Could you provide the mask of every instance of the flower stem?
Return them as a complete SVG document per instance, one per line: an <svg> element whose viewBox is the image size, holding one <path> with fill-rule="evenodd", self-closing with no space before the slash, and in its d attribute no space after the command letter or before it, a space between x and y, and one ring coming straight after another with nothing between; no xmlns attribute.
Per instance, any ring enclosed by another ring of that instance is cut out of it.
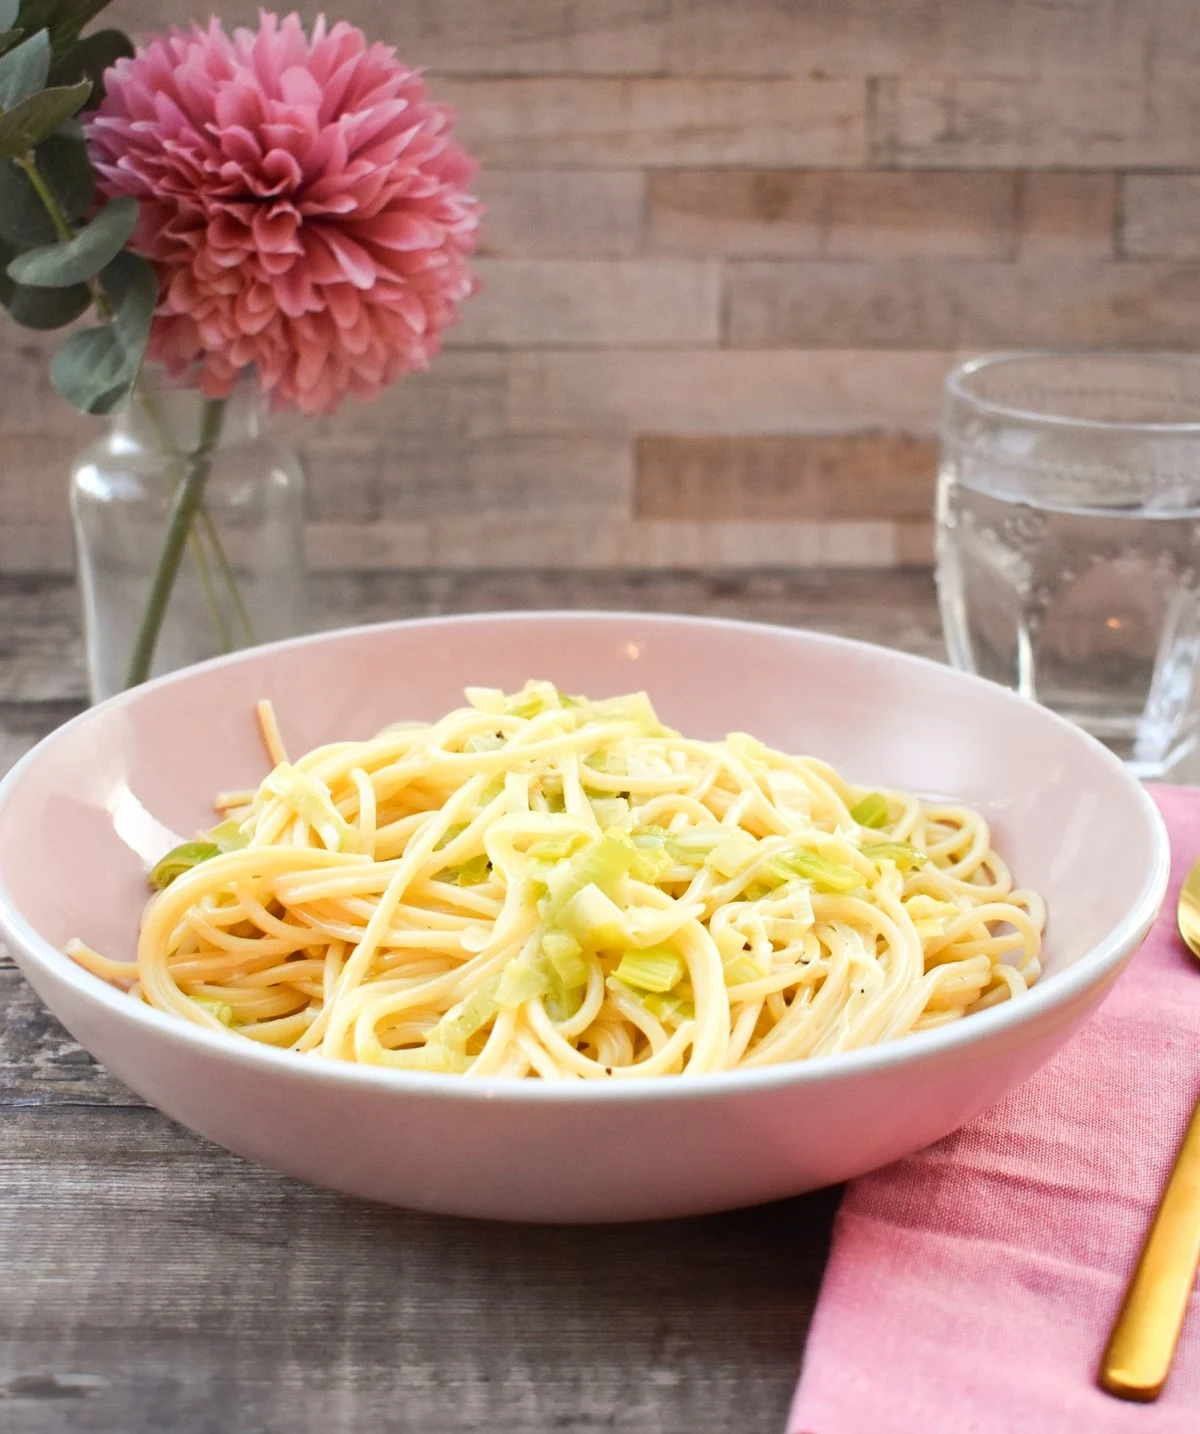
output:
<svg viewBox="0 0 1200 1434"><path fill-rule="evenodd" d="M244 602L234 573L220 536L219 531L206 505L202 501L198 511L198 519L206 534L229 593L237 618L247 644L254 646L257 642L254 627Z"/></svg>
<svg viewBox="0 0 1200 1434"><path fill-rule="evenodd" d="M32 150L26 155L15 162L25 171L61 239L68 242L74 238L74 231L67 216L59 204L57 199L37 167Z"/></svg>
<svg viewBox="0 0 1200 1434"><path fill-rule="evenodd" d="M228 653L233 650L233 643L213 585L210 567L199 532L193 527L188 535L188 546L191 553L222 653Z"/></svg>
<svg viewBox="0 0 1200 1434"><path fill-rule="evenodd" d="M212 454L218 442L225 409L225 399L206 399L202 413L200 437L196 449L186 457L182 481L176 489L163 546L153 578L151 588L135 641L124 685L128 688L145 681L150 671L156 646L178 571L183 551L202 500L204 489L211 467Z"/></svg>
<svg viewBox="0 0 1200 1434"><path fill-rule="evenodd" d="M62 241L69 242L75 238L75 231L68 216L61 206L49 185L38 169L32 150L22 158L18 158L15 162L27 175L55 229ZM87 283L98 311L106 321L114 318L114 311L97 278L91 278Z"/></svg>

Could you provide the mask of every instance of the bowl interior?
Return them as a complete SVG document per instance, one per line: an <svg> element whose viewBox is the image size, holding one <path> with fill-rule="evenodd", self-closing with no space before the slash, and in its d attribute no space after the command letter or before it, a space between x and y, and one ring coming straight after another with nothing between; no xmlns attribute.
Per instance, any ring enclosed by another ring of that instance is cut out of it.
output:
<svg viewBox="0 0 1200 1434"><path fill-rule="evenodd" d="M117 959L133 957L147 862L212 823L215 792L257 785L267 769L252 714L256 699L271 698L293 756L323 741L369 736L390 721L435 718L460 703L466 683L516 688L531 676L548 678L567 690L601 697L644 687L664 719L689 734L710 739L743 729L772 745L829 760L853 781L954 796L983 810L1019 883L1039 890L1050 902L1047 978L1078 961L1145 901L1162 860L1156 819L1144 792L1101 747L1050 714L990 684L896 653L791 630L694 619L618 614L515 614L398 624L327 635L242 654L160 681L97 707L47 739L11 776L0 797L0 901L57 950L74 935Z"/></svg>

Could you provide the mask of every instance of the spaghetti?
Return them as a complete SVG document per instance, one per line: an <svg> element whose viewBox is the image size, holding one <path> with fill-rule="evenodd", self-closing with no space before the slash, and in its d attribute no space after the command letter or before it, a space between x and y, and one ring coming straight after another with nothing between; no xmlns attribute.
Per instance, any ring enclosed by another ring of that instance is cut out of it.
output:
<svg viewBox="0 0 1200 1434"><path fill-rule="evenodd" d="M269 703L258 714L274 767L257 791L221 795L225 820L203 839L175 849L154 870L135 963L112 961L77 941L67 949L78 962L157 1008L210 1028L325 1058L478 1077L618 1078L750 1068L849 1050L943 1024L1021 994L1038 976L1044 905L1035 893L1016 889L980 815L960 805L853 787L820 760L786 756L741 733L704 743L663 727L644 693L597 702L564 696L548 683L531 682L518 694L468 688L468 705L434 723L396 726L367 741L332 743L289 763Z"/></svg>

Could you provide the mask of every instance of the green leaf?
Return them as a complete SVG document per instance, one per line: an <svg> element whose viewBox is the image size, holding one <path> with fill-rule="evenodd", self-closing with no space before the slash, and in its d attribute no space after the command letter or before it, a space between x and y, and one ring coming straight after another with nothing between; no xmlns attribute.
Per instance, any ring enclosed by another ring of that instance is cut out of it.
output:
<svg viewBox="0 0 1200 1434"><path fill-rule="evenodd" d="M109 202L86 227L80 230L71 241L45 245L21 255L9 265L10 276L18 282L51 288L64 287L92 278L123 249L137 222L139 204L132 197L123 196Z"/></svg>
<svg viewBox="0 0 1200 1434"><path fill-rule="evenodd" d="M128 370L128 357L113 324L81 330L69 336L55 355L51 365L52 382L61 395L82 412L101 415L113 412L126 400L136 372Z"/></svg>
<svg viewBox="0 0 1200 1434"><path fill-rule="evenodd" d="M11 160L0 160L0 238L14 247L12 257L26 248L53 242L56 236L54 226L39 196L25 173Z"/></svg>
<svg viewBox="0 0 1200 1434"><path fill-rule="evenodd" d="M50 330L65 326L82 315L92 303L92 293L86 285L78 285L63 289L36 288L15 284L5 276L0 281L0 301L13 320L24 327L36 330Z"/></svg>
<svg viewBox="0 0 1200 1434"><path fill-rule="evenodd" d="M25 155L79 110L88 97L91 87L87 81L77 85L43 90L0 115L0 157L17 158Z"/></svg>
<svg viewBox="0 0 1200 1434"><path fill-rule="evenodd" d="M6 274L5 267L18 251L0 239L0 302L14 321L26 328L44 330L60 327L80 316L92 302L92 294L86 285L54 290L28 287L16 284Z"/></svg>
<svg viewBox="0 0 1200 1434"><path fill-rule="evenodd" d="M0 237L16 246L13 255L31 247L54 243L58 237L54 225L28 175L13 160L0 160ZM72 140L60 132L51 136L38 146L33 157L40 173L69 219L76 220L90 208L94 192L94 176L83 140Z"/></svg>
<svg viewBox="0 0 1200 1434"><path fill-rule="evenodd" d="M0 32L0 56L14 48L22 42L25 32L19 29Z"/></svg>
<svg viewBox="0 0 1200 1434"><path fill-rule="evenodd" d="M119 338L125 349L134 374L140 366L159 296L159 283L153 268L145 259L128 251L121 251L100 274L100 284L115 311L114 321Z"/></svg>
<svg viewBox="0 0 1200 1434"><path fill-rule="evenodd" d="M0 0L0 32L11 31L16 24L20 8L19 0Z"/></svg>
<svg viewBox="0 0 1200 1434"><path fill-rule="evenodd" d="M92 206L95 189L95 176L82 134L74 133L75 123L69 120L66 125L43 141L35 150L35 163L68 217L73 221L81 219Z"/></svg>
<svg viewBox="0 0 1200 1434"><path fill-rule="evenodd" d="M8 111L43 89L47 81L51 60L51 49L48 31L42 29L0 58L0 110Z"/></svg>
<svg viewBox="0 0 1200 1434"><path fill-rule="evenodd" d="M143 259L126 251L119 254L100 274L101 285L116 313L111 323L72 335L57 353L50 369L55 388L72 404L86 413L106 414L124 404L139 371L158 296L158 281L151 266Z"/></svg>
<svg viewBox="0 0 1200 1434"><path fill-rule="evenodd" d="M55 60L65 54L75 42L88 23L106 7L112 0L21 0L20 17L22 25L29 30L45 27L50 30Z"/></svg>
<svg viewBox="0 0 1200 1434"><path fill-rule="evenodd" d="M104 98L103 73L119 58L132 56L134 52L133 42L120 30L108 29L82 37L54 65L50 74L51 83L58 85L72 84L82 79L91 80L93 87L88 103L88 108L94 108Z"/></svg>

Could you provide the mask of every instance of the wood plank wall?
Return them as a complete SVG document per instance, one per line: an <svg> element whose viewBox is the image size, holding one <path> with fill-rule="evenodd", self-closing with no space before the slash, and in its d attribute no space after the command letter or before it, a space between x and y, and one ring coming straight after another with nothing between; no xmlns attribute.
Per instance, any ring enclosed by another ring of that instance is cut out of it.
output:
<svg viewBox="0 0 1200 1434"><path fill-rule="evenodd" d="M306 458L311 478L310 557L320 568L896 565L928 562L939 383L956 356L999 346L1079 344L1195 348L1200 337L1200 2L1191 0L347 0L344 14L428 69L436 93L459 106L462 137L483 162L478 188L488 207L478 268L485 283L431 373L331 419L284 425ZM88 424L72 420L47 387L44 342L4 324L0 363L0 568L69 568L63 473ZM185 0L121 0L112 13L141 32L197 14Z"/></svg>

